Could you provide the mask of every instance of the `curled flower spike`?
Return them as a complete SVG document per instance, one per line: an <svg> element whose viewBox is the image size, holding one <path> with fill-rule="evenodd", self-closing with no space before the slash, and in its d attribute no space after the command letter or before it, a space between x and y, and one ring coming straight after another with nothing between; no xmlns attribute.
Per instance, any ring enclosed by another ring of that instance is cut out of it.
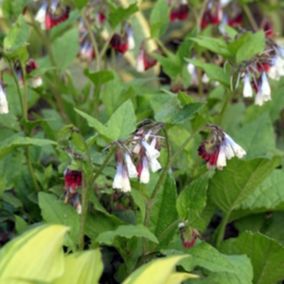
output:
<svg viewBox="0 0 284 284"><path fill-rule="evenodd" d="M70 203L76 210L78 214L81 214L82 210L80 199L80 195L77 191L82 185L82 172L77 170L71 170L67 168L64 172L65 192L65 197L64 202L66 203Z"/></svg>
<svg viewBox="0 0 284 284"><path fill-rule="evenodd" d="M3 87L3 85L0 81L0 114L5 114L9 113L9 110L7 98Z"/></svg>
<svg viewBox="0 0 284 284"><path fill-rule="evenodd" d="M246 151L239 145L226 133L220 128L216 126L211 125L211 138L203 142L199 147L198 152L201 157L207 162L207 167L212 168L216 167L217 169L221 170L227 165L227 161L234 157L242 158L246 155Z"/></svg>

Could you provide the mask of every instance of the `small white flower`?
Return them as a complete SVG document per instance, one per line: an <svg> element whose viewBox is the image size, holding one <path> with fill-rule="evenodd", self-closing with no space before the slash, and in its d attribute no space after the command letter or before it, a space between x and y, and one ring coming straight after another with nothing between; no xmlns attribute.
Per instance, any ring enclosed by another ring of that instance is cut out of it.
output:
<svg viewBox="0 0 284 284"><path fill-rule="evenodd" d="M230 0L221 0L220 2L222 7L226 6L227 5L232 1Z"/></svg>
<svg viewBox="0 0 284 284"><path fill-rule="evenodd" d="M126 169L122 163L117 163L116 173L113 182L112 187L115 189L119 189L123 192L129 192L131 189L129 178L128 179L128 174Z"/></svg>
<svg viewBox="0 0 284 284"><path fill-rule="evenodd" d="M146 157L145 155L142 159L142 167L140 175L140 182L144 184L145 184L149 183L150 179L149 165Z"/></svg>
<svg viewBox="0 0 284 284"><path fill-rule="evenodd" d="M139 72L143 72L145 71L144 58L144 51L145 50L141 49L138 55L136 65L136 70Z"/></svg>
<svg viewBox="0 0 284 284"><path fill-rule="evenodd" d="M31 85L33 88L37 88L41 86L42 86L43 82L41 77L39 76L37 77L35 77L31 79Z"/></svg>
<svg viewBox="0 0 284 284"><path fill-rule="evenodd" d="M244 84L243 91L243 96L246 98L252 97L253 95L253 90L251 85L250 80L249 74L245 74L244 79L243 86Z"/></svg>
<svg viewBox="0 0 284 284"><path fill-rule="evenodd" d="M144 139L142 142L142 146L144 147L146 151L146 155L149 160L152 159L156 159L160 156L160 152L155 148L156 143L154 139L151 143L152 144L147 143Z"/></svg>
<svg viewBox="0 0 284 284"><path fill-rule="evenodd" d="M261 81L260 85L258 89L258 91L255 98L255 104L261 106L266 102L270 100L271 100L271 91L270 87L266 74L263 72L261 76Z"/></svg>
<svg viewBox="0 0 284 284"><path fill-rule="evenodd" d="M221 144L219 151L218 158L216 164L216 165L218 169L222 169L227 165L226 160L226 156L225 145L223 144Z"/></svg>
<svg viewBox="0 0 284 284"><path fill-rule="evenodd" d="M80 203L78 203L76 207L76 210L77 214L81 215L82 211L82 207Z"/></svg>
<svg viewBox="0 0 284 284"><path fill-rule="evenodd" d="M246 155L246 151L238 144L226 133L224 133L225 137L224 142L225 140L225 145L230 145L236 157L241 158L242 158ZM228 155L231 156L231 155L232 154ZM229 160L228 156L227 157Z"/></svg>
<svg viewBox="0 0 284 284"><path fill-rule="evenodd" d="M191 63L188 63L187 67L188 73L189 73L191 77L191 81L192 85L197 85L198 83L198 79L196 67Z"/></svg>
<svg viewBox="0 0 284 284"><path fill-rule="evenodd" d="M3 88L1 84L0 85L0 114L5 114L9 113L8 101L7 100L6 95Z"/></svg>
<svg viewBox="0 0 284 284"><path fill-rule="evenodd" d="M50 8L52 13L55 13L58 6L59 2L58 0L52 0L51 3Z"/></svg>
<svg viewBox="0 0 284 284"><path fill-rule="evenodd" d="M46 2L44 2L39 9L35 16L35 20L40 23L41 28L44 29L45 29L45 19L48 7L48 3Z"/></svg>
<svg viewBox="0 0 284 284"><path fill-rule="evenodd" d="M154 158L153 158L149 160L150 168L153 173L154 173L160 170L162 167L158 160Z"/></svg>
<svg viewBox="0 0 284 284"><path fill-rule="evenodd" d="M205 73L204 73L201 80L202 80L202 82L206 84L209 83L210 80L207 74Z"/></svg>
<svg viewBox="0 0 284 284"><path fill-rule="evenodd" d="M124 157L126 166L127 168L128 174L130 178L137 178L138 175L137 172L136 168L129 154L127 153L125 153Z"/></svg>
<svg viewBox="0 0 284 284"><path fill-rule="evenodd" d="M127 30L127 38L128 46L128 50L131 50L135 48L135 42L132 28L130 27L128 27Z"/></svg>

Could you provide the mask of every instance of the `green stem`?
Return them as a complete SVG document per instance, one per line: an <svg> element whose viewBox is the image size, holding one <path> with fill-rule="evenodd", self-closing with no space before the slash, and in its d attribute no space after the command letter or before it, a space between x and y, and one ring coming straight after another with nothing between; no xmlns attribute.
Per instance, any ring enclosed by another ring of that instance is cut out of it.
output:
<svg viewBox="0 0 284 284"><path fill-rule="evenodd" d="M218 230L218 232L216 240L216 247L218 248L220 247L221 243L223 240L225 232L225 229L230 217L231 211L229 211L229 213L228 211L224 217L223 217L222 221Z"/></svg>
<svg viewBox="0 0 284 284"><path fill-rule="evenodd" d="M84 244L85 246L84 239L85 231L85 227L87 216L89 199L88 201L89 189L91 187L93 188L96 180L100 175L111 159L113 155L115 149L111 149L109 153L101 166L96 173L94 177L87 180L82 190L82 210L80 224L79 243L79 247L82 251L84 248Z"/></svg>
<svg viewBox="0 0 284 284"><path fill-rule="evenodd" d="M251 11L247 5L243 5L243 9L251 25L253 30L256 31L258 30L258 26L251 12Z"/></svg>
<svg viewBox="0 0 284 284"><path fill-rule="evenodd" d="M222 125L223 119L228 106L232 97L232 95L233 93L229 91L227 91L226 94L227 94L224 103L220 112L220 114L218 118L218 124Z"/></svg>

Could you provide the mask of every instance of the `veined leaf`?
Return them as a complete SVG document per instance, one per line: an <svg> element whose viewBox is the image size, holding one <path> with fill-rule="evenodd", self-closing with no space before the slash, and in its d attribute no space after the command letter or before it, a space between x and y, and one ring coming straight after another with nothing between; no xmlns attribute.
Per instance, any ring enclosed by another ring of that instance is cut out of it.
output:
<svg viewBox="0 0 284 284"><path fill-rule="evenodd" d="M275 168L279 163L279 158L275 156L272 160L265 159L243 160L234 159L229 162L227 167L221 172L217 172L211 180L209 188L209 192L211 200L224 212L231 212L239 207L246 198L256 190L256 189L263 181Z"/></svg>
<svg viewBox="0 0 284 284"><path fill-rule="evenodd" d="M109 18L110 25L114 28L120 23L124 21L130 17L133 14L139 10L136 4L131 4L129 7L125 8L119 7L115 9L113 9L109 15L108 20Z"/></svg>
<svg viewBox="0 0 284 284"><path fill-rule="evenodd" d="M99 235L96 240L98 243L102 243L108 245L112 245L115 239L115 238L120 237L130 239L134 237L141 238L145 238L155 243L159 243L155 235L150 232L149 229L144 226L140 224L138 225L123 225L119 226L116 230L104 232Z"/></svg>
<svg viewBox="0 0 284 284"><path fill-rule="evenodd" d="M246 232L241 234L238 238L234 239L230 239L224 242L221 247L222 251L227 253L240 254L246 254L251 260L253 266L254 274L254 283L261 284L276 283L284 278L284 247L278 243L274 240L264 235L259 233Z"/></svg>
<svg viewBox="0 0 284 284"><path fill-rule="evenodd" d="M157 38L161 36L166 31L169 21L169 16L168 18L169 12L169 8L167 3L163 0L159 0L157 1L156 1L151 13L150 18L151 35ZM160 16L163 15L162 17Z"/></svg>
<svg viewBox="0 0 284 284"><path fill-rule="evenodd" d="M0 250L0 280L4 283L14 283L13 281L17 279L25 281L29 281L33 280L45 282L51 282L60 276L64 270L64 256L62 248L65 233L67 232L67 227L56 225L44 226L38 227L27 232L21 236L15 239L10 242Z"/></svg>
<svg viewBox="0 0 284 284"><path fill-rule="evenodd" d="M163 284L167 283L171 284L178 283L173 281L176 276L174 269L178 262L188 257L188 256L184 255L179 256L174 256L168 257L153 261L141 267L137 270L132 273L122 284L143 284L148 283ZM198 278L198 276L192 274L187 278ZM174 276L172 279L172 274ZM171 281L173 282L166 282Z"/></svg>
<svg viewBox="0 0 284 284"><path fill-rule="evenodd" d="M65 266L64 274L53 283L55 284L77 284L81 283L88 284L95 284L99 283L99 279L103 271L103 265L100 252L97 248L97 250L90 250L79 253L76 253L65 256L65 263L64 268Z"/></svg>

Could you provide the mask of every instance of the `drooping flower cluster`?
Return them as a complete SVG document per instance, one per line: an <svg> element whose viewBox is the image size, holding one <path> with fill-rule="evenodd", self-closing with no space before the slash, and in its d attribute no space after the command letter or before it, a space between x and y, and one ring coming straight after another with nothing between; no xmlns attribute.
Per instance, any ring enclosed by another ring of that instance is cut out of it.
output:
<svg viewBox="0 0 284 284"><path fill-rule="evenodd" d="M242 14L239 8L234 1L230 4L231 0L211 0L207 2L207 5L202 16L200 25L201 29L205 29L208 25L212 25L214 26L219 25L219 29L221 33L225 33L224 29L226 25L228 25L232 27L236 27L240 25L241 25L243 19Z"/></svg>
<svg viewBox="0 0 284 284"><path fill-rule="evenodd" d="M227 164L227 160L234 158L232 157L242 158L246 155L246 151L239 145L226 133L219 127L214 125L210 125L211 133L210 137L206 140L199 146L198 153L207 163L208 168L215 168L222 170Z"/></svg>
<svg viewBox="0 0 284 284"><path fill-rule="evenodd" d="M51 0L50 2L48 1L42 1L40 7L35 16L35 20L40 23L41 28L44 30L49 30L56 26L65 21L69 18L70 9L69 6L65 6L61 4L59 0Z"/></svg>
<svg viewBox="0 0 284 284"><path fill-rule="evenodd" d="M123 54L129 50L130 50L134 49L135 45L135 42L132 28L129 24L125 24L122 28L122 30L120 34L116 33L113 35L110 41L110 43L111 47L119 53Z"/></svg>
<svg viewBox="0 0 284 284"><path fill-rule="evenodd" d="M160 123L140 126L133 136L130 141L126 144L119 143L116 152L116 173L113 182L112 186L114 189L118 189L124 192L128 192L131 190L130 179L137 178L141 183L146 184L150 181L150 171L154 173L161 169L161 166L158 160L160 155L159 146L159 141L160 137L157 134L161 127Z"/></svg>
<svg viewBox="0 0 284 284"><path fill-rule="evenodd" d="M76 210L78 214L81 214L82 210L80 199L80 195L77 190L82 186L82 172L77 170L72 170L67 168L64 172L65 190L65 197L64 202L66 203L70 203Z"/></svg>
<svg viewBox="0 0 284 284"><path fill-rule="evenodd" d="M2 82L0 82L0 114L5 114L9 113L8 101L7 100L6 94L4 90L4 87Z"/></svg>
<svg viewBox="0 0 284 284"><path fill-rule="evenodd" d="M189 8L188 4L186 0L182 0L172 1L173 0L169 1L169 5L171 6L170 15L170 20L171 22L180 21L184 21L188 18L189 14Z"/></svg>
<svg viewBox="0 0 284 284"><path fill-rule="evenodd" d="M200 234L199 233L196 229L192 228L185 222L180 222L178 225L180 236L181 242L182 240L183 247L188 249L193 247L195 244L197 239L200 238Z"/></svg>
<svg viewBox="0 0 284 284"><path fill-rule="evenodd" d="M151 56L146 50L143 44L142 45L139 52L137 59L136 66L136 70L139 72L144 72L156 65L157 61L155 58L151 57Z"/></svg>
<svg viewBox="0 0 284 284"><path fill-rule="evenodd" d="M35 60L31 58L27 61L25 67L24 65L26 75L32 88L37 88L41 86L43 82L41 76L37 75L34 75L33 77L33 73L38 67L38 66ZM17 60L14 65L14 70L18 79L18 81L21 88L24 84L24 73L21 65Z"/></svg>
<svg viewBox="0 0 284 284"><path fill-rule="evenodd" d="M254 58L245 64L245 66L241 68L241 75L243 82L243 96L246 98L252 98L255 91L255 104L261 106L267 101L271 100L271 90L269 82L268 77L275 80L279 80L284 74L284 49L278 45L270 39L266 39L266 47L263 53L258 55Z"/></svg>

